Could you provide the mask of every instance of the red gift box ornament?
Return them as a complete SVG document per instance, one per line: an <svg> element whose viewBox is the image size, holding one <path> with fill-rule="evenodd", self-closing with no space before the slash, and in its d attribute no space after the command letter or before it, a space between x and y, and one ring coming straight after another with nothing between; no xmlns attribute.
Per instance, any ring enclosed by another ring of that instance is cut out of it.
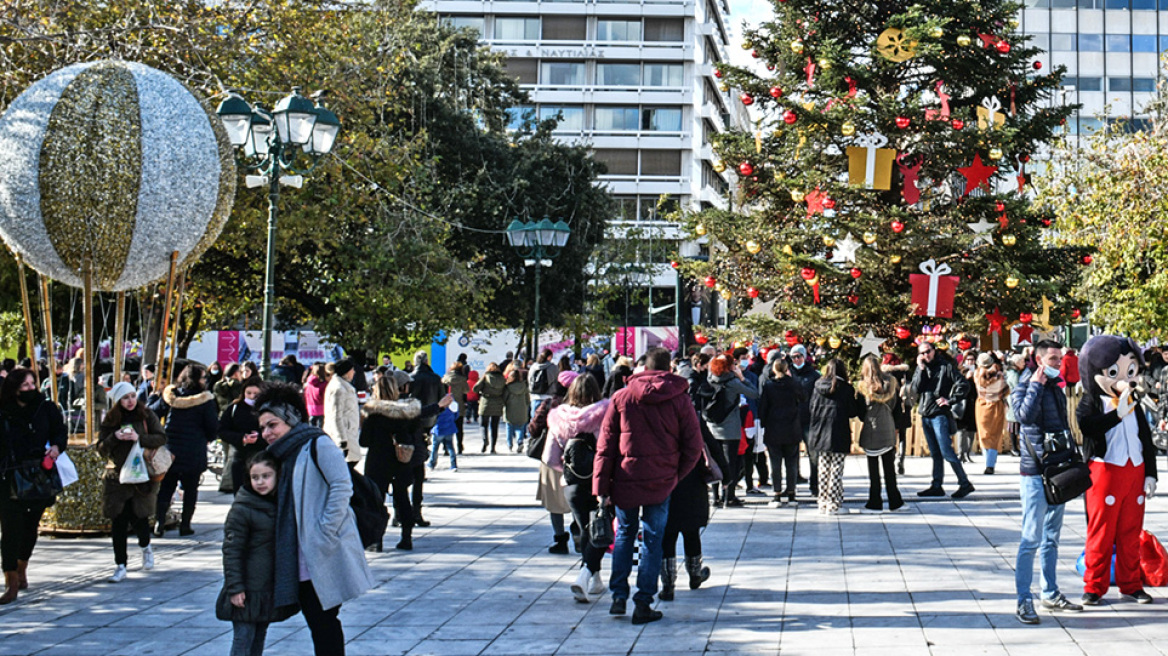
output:
<svg viewBox="0 0 1168 656"><path fill-rule="evenodd" d="M921 274L909 274L912 290L911 299L915 307L915 315L943 318L952 318L953 314L955 293L960 277L955 275L948 275L953 271L949 265L929 259L919 265Z"/></svg>

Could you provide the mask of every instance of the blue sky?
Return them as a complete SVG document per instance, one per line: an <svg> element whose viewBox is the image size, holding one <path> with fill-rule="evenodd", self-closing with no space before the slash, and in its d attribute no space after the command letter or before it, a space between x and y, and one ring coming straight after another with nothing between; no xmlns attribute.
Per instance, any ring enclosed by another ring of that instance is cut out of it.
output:
<svg viewBox="0 0 1168 656"><path fill-rule="evenodd" d="M747 64L751 62L748 52L741 49L741 30L744 20L754 26L767 19L773 15L773 6L769 0L728 0L731 11L728 22L731 33L731 42L728 47L730 58L736 64Z"/></svg>

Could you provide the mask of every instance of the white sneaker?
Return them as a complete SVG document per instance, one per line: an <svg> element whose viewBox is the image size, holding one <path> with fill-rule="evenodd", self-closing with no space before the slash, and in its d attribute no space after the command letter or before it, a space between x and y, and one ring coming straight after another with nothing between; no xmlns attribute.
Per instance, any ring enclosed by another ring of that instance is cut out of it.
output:
<svg viewBox="0 0 1168 656"><path fill-rule="evenodd" d="M155 565L154 553L150 544L142 549L142 570L152 570Z"/></svg>
<svg viewBox="0 0 1168 656"><path fill-rule="evenodd" d="M871 509L866 507L862 507L859 512L860 514L877 515L882 514L883 510L881 509Z"/></svg>
<svg viewBox="0 0 1168 656"><path fill-rule="evenodd" d="M591 573L586 566L582 566L576 580L571 586L571 590L577 602L584 603L588 603L589 599L585 588L588 584L591 577Z"/></svg>
<svg viewBox="0 0 1168 656"><path fill-rule="evenodd" d="M108 581L112 583L118 583L124 580L127 576L127 569L125 565L117 565L115 571L113 575L109 577Z"/></svg>
<svg viewBox="0 0 1168 656"><path fill-rule="evenodd" d="M598 572L591 574L591 584L589 590L589 594L596 595L603 595L607 588L603 580L601 573L598 570Z"/></svg>
<svg viewBox="0 0 1168 656"><path fill-rule="evenodd" d="M458 472L458 468L456 467L454 467L449 470L452 473L456 473Z"/></svg>
<svg viewBox="0 0 1168 656"><path fill-rule="evenodd" d="M768 502L767 507L770 508L779 508L784 507L785 503L781 501L777 501L771 500L773 501Z"/></svg>

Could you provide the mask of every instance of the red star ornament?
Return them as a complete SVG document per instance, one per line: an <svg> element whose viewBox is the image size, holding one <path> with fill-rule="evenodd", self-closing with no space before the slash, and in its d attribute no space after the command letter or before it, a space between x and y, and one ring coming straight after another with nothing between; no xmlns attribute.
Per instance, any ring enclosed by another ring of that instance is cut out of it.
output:
<svg viewBox="0 0 1168 656"><path fill-rule="evenodd" d="M810 216L817 214L822 214L824 211L824 202L828 196L817 187L814 191L806 193L804 198L807 204L807 215Z"/></svg>
<svg viewBox="0 0 1168 656"><path fill-rule="evenodd" d="M1031 325L1021 324L1013 327L1013 331L1016 336L1015 344L1027 344L1032 343L1032 336L1034 329Z"/></svg>
<svg viewBox="0 0 1168 656"><path fill-rule="evenodd" d="M1000 332L1004 324L1007 320L1007 317L1001 314L999 308L995 307L993 313L984 315L989 323L990 332L995 333Z"/></svg>
<svg viewBox="0 0 1168 656"><path fill-rule="evenodd" d="M967 196L974 190L983 185L988 185L990 177L997 173L998 167L994 166L985 165L980 158L980 153L977 153L971 165L967 167L959 167L958 170L967 180L966 186L963 196Z"/></svg>
<svg viewBox="0 0 1168 656"><path fill-rule="evenodd" d="M1008 226L1008 220L1007 213L1003 211L999 217L998 216L998 221L1001 227L1001 230L1005 230Z"/></svg>

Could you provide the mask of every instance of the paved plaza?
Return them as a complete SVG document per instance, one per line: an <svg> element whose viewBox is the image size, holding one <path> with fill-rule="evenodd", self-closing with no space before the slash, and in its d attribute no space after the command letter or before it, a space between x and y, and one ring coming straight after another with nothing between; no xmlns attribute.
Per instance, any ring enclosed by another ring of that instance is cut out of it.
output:
<svg viewBox="0 0 1168 656"><path fill-rule="evenodd" d="M426 515L434 527L415 530L415 551L368 554L378 587L341 610L350 655L781 653L806 656L965 654L1136 656L1168 653L1168 605L1156 589L1150 607L1121 601L1113 588L1105 606L1061 617L1040 610L1041 626L1023 626L1014 618L1013 563L1018 539L1017 458L1000 458L996 476L972 475L977 493L958 504L947 499L917 503L914 492L928 485L929 460L910 459L902 487L912 498L907 514L858 515L868 486L864 458L849 458L846 465L847 515L822 518L809 498L794 508L767 509L764 497L752 498L746 508L715 511L702 541L712 577L698 592L680 585L674 602L657 602L665 620L640 627L608 614L609 596L590 604L575 604L568 588L579 567L576 557L547 554L552 532L545 512L534 502L536 465L525 456L464 456L455 474L441 466L426 484ZM213 605L221 585L221 527L230 499L204 484L193 538L155 539L158 566L142 573L136 547L131 544L130 577L120 585L104 582L114 565L108 539L41 539L29 572L31 589L14 604L0 609L0 654L80 656L114 654L227 655L232 627L214 617ZM1073 566L1084 544L1085 521L1081 500L1068 506L1059 574L1063 590L1074 600L1082 593ZM268 654L312 654L311 639L300 616L269 629ZM1150 502L1147 529L1168 537L1168 500L1157 498Z"/></svg>

